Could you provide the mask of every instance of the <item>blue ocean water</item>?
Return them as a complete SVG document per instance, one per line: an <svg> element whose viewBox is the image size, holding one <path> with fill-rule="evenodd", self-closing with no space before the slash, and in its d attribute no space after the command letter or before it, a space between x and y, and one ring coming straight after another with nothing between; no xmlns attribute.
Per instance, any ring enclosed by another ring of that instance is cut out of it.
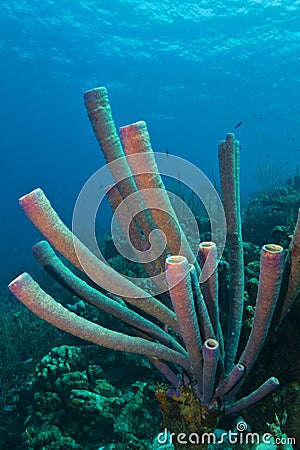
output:
<svg viewBox="0 0 300 450"><path fill-rule="evenodd" d="M256 173L262 162L271 160L278 164L278 169L294 175L300 160L300 56L299 47L300 0L201 0L197 1L79 0L46 1L2 0L0 20L1 176L1 282L7 282L32 264L31 245L39 239L39 235L18 206L18 197L37 187L42 187L63 219L70 225L75 200L82 186L91 174L105 163L92 132L83 104L83 91L104 84L108 89L117 127L142 119L147 121L154 150L182 156L198 166L210 177L212 172L217 176L217 145L227 132L235 131L242 147L241 166L242 195L244 200L259 189ZM241 121L241 127L233 129Z"/></svg>

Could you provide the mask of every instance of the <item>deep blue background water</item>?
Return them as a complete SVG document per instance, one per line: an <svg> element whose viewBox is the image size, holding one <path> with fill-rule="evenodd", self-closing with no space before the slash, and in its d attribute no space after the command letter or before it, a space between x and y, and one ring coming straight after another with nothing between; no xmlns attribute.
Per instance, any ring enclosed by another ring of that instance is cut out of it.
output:
<svg viewBox="0 0 300 450"><path fill-rule="evenodd" d="M142 119L147 121L154 149L161 152L168 151L191 161L210 176L212 171L217 174L217 144L240 120L244 123L235 133L242 146L241 171L242 194L244 200L260 188L255 173L263 161L273 160L279 169L294 175L300 160L300 0L245 0L153 1L121 0L49 1L3 0L1 4L0 22L1 174L1 282L7 282L32 264L30 249L39 236L18 206L18 197L37 187L42 187L63 219L70 225L74 203L83 184L94 171L103 165L104 161L93 134L83 106L83 92L91 87L107 85L117 127Z"/></svg>

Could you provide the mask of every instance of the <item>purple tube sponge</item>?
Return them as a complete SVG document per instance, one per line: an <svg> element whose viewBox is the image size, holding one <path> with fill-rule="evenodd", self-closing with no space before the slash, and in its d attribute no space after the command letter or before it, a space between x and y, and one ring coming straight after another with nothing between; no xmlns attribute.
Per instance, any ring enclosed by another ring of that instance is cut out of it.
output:
<svg viewBox="0 0 300 450"><path fill-rule="evenodd" d="M273 244L266 244L262 249L260 263L260 272L259 287L257 296L254 320L250 335L242 355L240 358L239 363L245 366L247 372L249 372L258 356L267 335L278 297L280 289L281 280L283 269L285 254L281 246Z"/></svg>
<svg viewBox="0 0 300 450"><path fill-rule="evenodd" d="M204 406L208 406L212 398L214 390L215 380L216 373L217 369L219 354L219 346L218 342L214 339L209 339L204 342L203 349L203 382L202 386L203 396L202 403L203 401Z"/></svg>
<svg viewBox="0 0 300 450"><path fill-rule="evenodd" d="M72 264L98 285L99 289L91 286L65 266L45 242L36 245L33 250L37 259L58 281L67 286L80 298L118 318L131 327L131 335L114 331L74 314L47 294L26 272L9 283L10 291L33 312L56 327L95 344L116 350L145 355L173 386L178 398L186 388L196 401L196 414L220 408L228 414L235 413L258 401L278 386L278 380L271 378L248 396L231 404L235 396L256 360L268 333L278 296L282 306L280 322L300 292L300 212L285 264L283 248L272 243L262 248L260 279L253 325L242 356L237 355L242 322L244 291L244 276L239 187L239 144L232 133L219 146L219 156L222 194L227 223L227 245L228 249L230 304L226 346L224 343L219 316L218 265L220 249L212 242L203 242L199 248L198 261L194 261L193 246L186 238L169 199L157 166L145 122L139 122L121 128L122 145L114 123L106 89L102 87L87 92L84 97L87 112L115 183L106 193L115 216L133 247L132 253L148 273L152 287L161 286L161 296L146 292L146 284L141 287L116 271L93 253L62 221L41 189L36 189L20 199L20 204L28 217L54 248ZM200 269L202 276L209 272L203 284L199 284ZM111 298L117 285L119 301ZM156 241L152 240L156 230L162 231ZM191 383L197 392L198 400L194 395Z"/></svg>
<svg viewBox="0 0 300 450"><path fill-rule="evenodd" d="M169 291L172 302L177 318L180 330L180 334L183 340L188 353L194 378L198 383L202 383L202 369L201 344L201 339L193 297L193 293L189 271L189 264L187 258L180 256L171 256L166 259L166 274Z"/></svg>
<svg viewBox="0 0 300 450"><path fill-rule="evenodd" d="M225 407L225 414L233 414L238 412L246 408L259 401L279 386L279 381L275 377L271 377L258 388L249 395L230 405Z"/></svg>

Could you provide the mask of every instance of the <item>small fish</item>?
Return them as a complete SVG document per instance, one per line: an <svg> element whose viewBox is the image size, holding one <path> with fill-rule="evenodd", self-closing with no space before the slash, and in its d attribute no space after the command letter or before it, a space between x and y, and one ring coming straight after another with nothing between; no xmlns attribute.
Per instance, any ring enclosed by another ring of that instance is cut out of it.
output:
<svg viewBox="0 0 300 450"><path fill-rule="evenodd" d="M33 361L33 358L32 357L25 360L26 361L21 361L22 364L27 364Z"/></svg>
<svg viewBox="0 0 300 450"><path fill-rule="evenodd" d="M241 121L237 123L234 127L234 129L236 129L240 127L243 123L243 121Z"/></svg>

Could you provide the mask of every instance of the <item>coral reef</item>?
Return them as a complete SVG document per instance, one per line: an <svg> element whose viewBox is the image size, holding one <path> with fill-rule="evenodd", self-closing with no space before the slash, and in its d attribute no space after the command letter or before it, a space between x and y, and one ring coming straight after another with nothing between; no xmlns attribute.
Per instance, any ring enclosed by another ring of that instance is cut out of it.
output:
<svg viewBox="0 0 300 450"><path fill-rule="evenodd" d="M216 192L207 212L216 219L211 221L212 241L200 243L195 249L183 231L158 170L145 123L141 121L120 129L122 145L115 128L105 87L85 93L85 104L96 136L101 146L115 184L107 189L106 194L121 228L132 243L132 251L149 277L141 285L122 275L106 264L77 237L62 222L41 189L37 189L21 198L20 203L25 213L46 238L74 267L88 275L90 283L79 277L57 257L48 242L43 241L34 246L33 253L45 269L82 299L125 322L130 328L130 333L117 332L74 313L52 298L26 272L11 282L9 288L15 296L37 315L59 328L85 340L110 349L129 352L146 356L174 388L158 389L165 424L178 432L184 424L185 432L196 432L201 436L214 429L221 414L234 414L259 401L280 384L272 375L248 395L236 401L236 397L258 357L264 344L273 321L281 323L300 292L300 213L287 253L279 243L263 244L260 257L260 271L251 330L244 343L244 347L239 349L245 293L244 255L239 188L239 143L231 133L218 145L223 207ZM93 417L110 410L110 406L127 408L116 390L108 382L89 384L89 374L78 370L68 373L68 356L65 352L61 362L46 361L46 366L40 368L40 377L48 385L55 383L56 392L36 398L44 415L47 411L49 423L60 419L59 409L66 394L74 411L83 411ZM220 319L218 265L226 236L227 241L229 293L228 327L225 331ZM60 438L67 439L71 446L75 445L71 434ZM54 422L49 434L53 437L58 433ZM248 293L253 303L253 290L248 282ZM135 399L135 404L127 407L132 411L140 403ZM200 442L198 448L207 448L207 442ZM118 424L126 436L127 428ZM143 388L136 386L137 397ZM101 422L106 423L105 413ZM30 434L33 442L36 437Z"/></svg>
<svg viewBox="0 0 300 450"><path fill-rule="evenodd" d="M290 241L289 237L292 233L297 217L300 204L300 190L296 182L292 185L287 185L275 188L271 190L261 192L257 197L250 202L243 215L243 237L245 241L253 243L257 245L264 245L266 238L279 245L288 246Z"/></svg>
<svg viewBox="0 0 300 450"><path fill-rule="evenodd" d="M23 440L29 450L66 448L83 449L113 448L145 450L149 448L154 437L158 430L158 417L154 394L155 385L150 382L141 381L129 382L121 388L116 387L106 378L104 370L98 365L92 363L95 350L93 346L78 347L65 345L54 349L36 366L33 384L33 412L23 434ZM127 362L136 371L137 367L133 359Z"/></svg>
<svg viewBox="0 0 300 450"><path fill-rule="evenodd" d="M0 296L0 363L1 367L0 380L0 448L4 450L11 448L17 448L17 443L24 427L24 422L28 416L31 402L31 398L32 380L30 375L35 366L42 356L50 350L53 345L58 345L61 341L61 334L59 330L54 328L37 317L33 315L18 302L17 303L7 288L4 288Z"/></svg>

